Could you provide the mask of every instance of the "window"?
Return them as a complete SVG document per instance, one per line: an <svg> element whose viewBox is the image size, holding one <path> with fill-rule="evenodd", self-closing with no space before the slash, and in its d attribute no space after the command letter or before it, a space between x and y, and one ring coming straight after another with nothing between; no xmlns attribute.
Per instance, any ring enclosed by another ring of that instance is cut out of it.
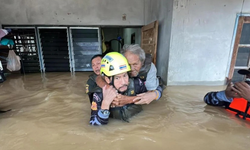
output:
<svg viewBox="0 0 250 150"><path fill-rule="evenodd" d="M40 68L39 59L37 48L37 43L35 35L35 28L31 28L12 28L12 30L11 32L13 36L12 38L13 38L15 44L14 46L14 50L15 50L17 55L19 55L21 59L22 67L21 72L23 73L27 73L40 72Z"/></svg>
<svg viewBox="0 0 250 150"><path fill-rule="evenodd" d="M229 74L229 78L232 78L232 81L242 81L244 78L244 76L237 74L238 70L243 69L248 69L250 66L250 16L238 16L238 22L237 29L235 37L234 46L231 63Z"/></svg>
<svg viewBox="0 0 250 150"><path fill-rule="evenodd" d="M40 72L57 72L92 71L90 61L93 56L101 53L101 43L100 36L99 27L80 27L58 26L23 26L7 25L3 27L12 29L11 40L12 38L15 44L13 48L20 57L21 57L22 69L21 71L25 73Z"/></svg>

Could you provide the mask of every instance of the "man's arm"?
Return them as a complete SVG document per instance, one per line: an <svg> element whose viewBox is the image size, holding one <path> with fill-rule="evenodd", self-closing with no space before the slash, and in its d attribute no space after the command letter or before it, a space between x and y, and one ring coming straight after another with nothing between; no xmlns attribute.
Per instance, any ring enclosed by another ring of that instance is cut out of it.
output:
<svg viewBox="0 0 250 150"><path fill-rule="evenodd" d="M232 102L233 98L227 98L226 94L225 96L225 91L221 91L219 92L211 92L207 93L204 97L204 102L208 104L208 105L219 106L225 106L225 104L230 103Z"/></svg>
<svg viewBox="0 0 250 150"><path fill-rule="evenodd" d="M114 106L118 107L116 106L120 107L125 105L128 104L134 103L134 101L133 100L137 97L135 96L129 96L118 94L118 96L114 98L113 103L112 101L112 106Z"/></svg>
<svg viewBox="0 0 250 150"><path fill-rule="evenodd" d="M102 88L103 92L103 96L102 93L94 93L93 95L93 99L91 107L91 115L90 122L88 122L92 125L104 125L108 123L109 114L104 114L103 115L102 110L109 110L111 102L113 101L114 97L116 97L117 94L115 89L111 86L107 87L105 86Z"/></svg>
<svg viewBox="0 0 250 150"><path fill-rule="evenodd" d="M219 106L224 106L224 105L232 102L233 98L239 97L239 95L234 91L235 89L232 84L233 83L229 83L226 88L225 91L215 92L211 92L207 93L204 97L204 102L208 104L208 105Z"/></svg>
<svg viewBox="0 0 250 150"><path fill-rule="evenodd" d="M127 104L133 103L133 98L134 100L135 96L127 96L119 94L119 95L116 96L118 97L115 97L112 103L112 106L123 106ZM101 76L97 76L96 78L96 82L99 87L109 86L103 79Z"/></svg>
<svg viewBox="0 0 250 150"><path fill-rule="evenodd" d="M136 104L148 104L152 102L153 100L157 100L161 98L162 92L163 90L161 86L159 86L159 81L157 77L157 70L154 64L152 63L151 62L151 67L147 75L146 81L145 85L148 91L148 92L137 95L137 97L133 100L135 103Z"/></svg>
<svg viewBox="0 0 250 150"><path fill-rule="evenodd" d="M124 106L124 105L133 103L133 99L137 97L135 96L127 96L119 94L119 96L118 94L116 98L115 96L113 103L112 101L112 106L117 106L121 107L119 106ZM99 87L109 86L103 79L101 76L97 76L96 78L96 82Z"/></svg>
<svg viewBox="0 0 250 150"><path fill-rule="evenodd" d="M125 106L123 105L134 103L133 99L134 100L137 96L127 96L119 94L114 100L112 103L113 104L116 106ZM134 78L135 95L136 94L138 94L142 93L147 92L147 90L143 82L138 78Z"/></svg>
<svg viewBox="0 0 250 150"><path fill-rule="evenodd" d="M91 115L90 122L88 122L92 125L103 125L108 123L108 121L109 115L106 115L102 114L101 109L101 104L102 104L101 100L102 98L101 93L94 93L93 96L93 100L91 106Z"/></svg>
<svg viewBox="0 0 250 150"><path fill-rule="evenodd" d="M101 88L102 88L106 85L107 85L109 84L105 82L107 81L103 80L103 79L100 75L96 77L96 84Z"/></svg>

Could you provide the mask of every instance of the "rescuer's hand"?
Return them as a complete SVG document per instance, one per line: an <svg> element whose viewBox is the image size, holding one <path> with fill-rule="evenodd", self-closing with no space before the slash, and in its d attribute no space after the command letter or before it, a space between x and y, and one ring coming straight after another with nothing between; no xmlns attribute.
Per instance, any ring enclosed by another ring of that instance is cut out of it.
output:
<svg viewBox="0 0 250 150"><path fill-rule="evenodd" d="M233 91L236 91L239 96L249 101L250 101L250 86L244 81L240 82L235 83L236 90Z"/></svg>

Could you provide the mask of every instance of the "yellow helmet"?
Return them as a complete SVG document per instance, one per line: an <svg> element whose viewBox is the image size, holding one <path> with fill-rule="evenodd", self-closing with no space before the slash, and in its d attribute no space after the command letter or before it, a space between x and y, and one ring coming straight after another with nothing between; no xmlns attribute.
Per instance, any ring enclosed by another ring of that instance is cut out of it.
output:
<svg viewBox="0 0 250 150"><path fill-rule="evenodd" d="M128 63L127 59L121 54L117 52L109 52L111 53L107 53L102 59L101 62L101 66L100 73L101 75L105 75L109 77L112 76L122 73L127 72L131 70L130 65Z"/></svg>

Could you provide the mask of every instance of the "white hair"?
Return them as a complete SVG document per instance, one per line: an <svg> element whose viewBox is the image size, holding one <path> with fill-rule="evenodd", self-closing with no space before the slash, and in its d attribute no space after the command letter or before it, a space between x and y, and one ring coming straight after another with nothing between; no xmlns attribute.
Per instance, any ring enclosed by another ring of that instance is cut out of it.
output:
<svg viewBox="0 0 250 150"><path fill-rule="evenodd" d="M127 52L130 52L136 55L138 55L141 62L144 63L146 57L145 55L145 51L137 44L131 45L125 44L122 49L121 52L123 55Z"/></svg>

